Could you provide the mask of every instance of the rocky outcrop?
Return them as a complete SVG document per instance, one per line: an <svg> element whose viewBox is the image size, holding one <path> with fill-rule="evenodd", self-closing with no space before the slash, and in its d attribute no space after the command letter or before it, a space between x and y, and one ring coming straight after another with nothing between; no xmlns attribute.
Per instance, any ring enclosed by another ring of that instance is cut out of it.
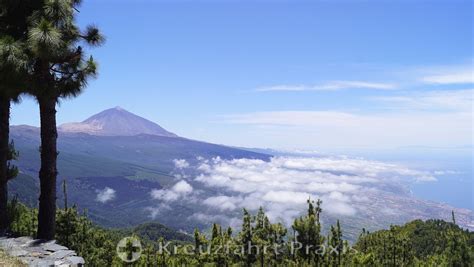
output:
<svg viewBox="0 0 474 267"><path fill-rule="evenodd" d="M29 266L34 267L64 266L79 267L84 266L85 262L83 258L78 256L74 251L70 250L66 247L59 245L54 241L49 241L45 242L40 240L35 240L29 237L10 238L4 237L0 237L0 249L4 251L7 255L18 258L22 262Z"/></svg>

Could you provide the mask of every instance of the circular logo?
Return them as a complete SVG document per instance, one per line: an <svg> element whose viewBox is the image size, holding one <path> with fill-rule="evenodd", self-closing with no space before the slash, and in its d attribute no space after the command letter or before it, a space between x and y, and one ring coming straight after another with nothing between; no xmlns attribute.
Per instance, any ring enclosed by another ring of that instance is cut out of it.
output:
<svg viewBox="0 0 474 267"><path fill-rule="evenodd" d="M131 263L136 261L140 258L142 251L142 247L141 243L139 239L135 237L126 237L119 241L119 242L116 249L118 255L121 260L127 263Z"/></svg>

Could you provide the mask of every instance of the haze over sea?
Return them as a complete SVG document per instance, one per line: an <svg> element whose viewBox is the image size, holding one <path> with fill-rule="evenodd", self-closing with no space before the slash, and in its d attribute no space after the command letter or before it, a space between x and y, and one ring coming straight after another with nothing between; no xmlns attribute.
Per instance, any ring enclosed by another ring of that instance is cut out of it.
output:
<svg viewBox="0 0 474 267"><path fill-rule="evenodd" d="M436 177L437 181L419 182L411 185L412 193L419 198L449 204L456 207L463 208L474 209L473 186L473 161L472 146L463 146L465 147L451 148L419 147L404 147L388 150L365 150L361 149L356 151L337 151L340 153L355 156L360 156L369 159L398 163L404 166L415 169L430 172Z"/></svg>

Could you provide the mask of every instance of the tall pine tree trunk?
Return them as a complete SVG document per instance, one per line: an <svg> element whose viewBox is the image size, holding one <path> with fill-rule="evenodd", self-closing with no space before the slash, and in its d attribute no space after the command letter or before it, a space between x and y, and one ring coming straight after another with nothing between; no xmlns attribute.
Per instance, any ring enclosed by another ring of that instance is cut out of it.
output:
<svg viewBox="0 0 474 267"><path fill-rule="evenodd" d="M8 227L9 223L7 210L8 194L8 170L7 166L9 151L9 130L10 108L10 99L8 98L0 97L0 233L5 231Z"/></svg>
<svg viewBox="0 0 474 267"><path fill-rule="evenodd" d="M38 222L38 238L41 239L50 240L54 239L55 235L56 198L57 160L57 140L56 115L56 98L44 97L38 99L40 109L41 131L41 168L39 173L40 181L40 190Z"/></svg>

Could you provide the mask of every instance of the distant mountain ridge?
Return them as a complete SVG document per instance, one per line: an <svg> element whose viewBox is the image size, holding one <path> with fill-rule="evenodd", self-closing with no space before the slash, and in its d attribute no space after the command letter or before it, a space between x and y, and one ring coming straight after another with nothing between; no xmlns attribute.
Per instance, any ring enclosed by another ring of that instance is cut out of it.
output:
<svg viewBox="0 0 474 267"><path fill-rule="evenodd" d="M95 115L94 115L82 122L65 123L58 127L58 131L68 133L84 133L99 136L133 136L143 134L170 137L178 137L177 135L164 129L159 125L151 121L136 115L120 107L116 107L114 108L105 110Z"/></svg>

